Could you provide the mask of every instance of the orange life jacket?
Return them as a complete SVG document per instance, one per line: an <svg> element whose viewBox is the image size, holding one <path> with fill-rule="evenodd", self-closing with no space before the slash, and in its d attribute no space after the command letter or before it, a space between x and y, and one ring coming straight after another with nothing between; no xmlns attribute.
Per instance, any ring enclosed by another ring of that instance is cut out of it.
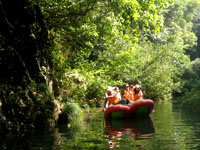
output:
<svg viewBox="0 0 200 150"><path fill-rule="evenodd" d="M140 91L136 94L134 94L134 101L138 100L142 98L141 91Z"/></svg>
<svg viewBox="0 0 200 150"><path fill-rule="evenodd" d="M132 101L133 101L134 97L133 93L130 89L129 94L129 99L127 100Z"/></svg>
<svg viewBox="0 0 200 150"><path fill-rule="evenodd" d="M115 104L119 102L121 100L116 96L114 97L108 97L107 99L109 103L110 104L115 103Z"/></svg>
<svg viewBox="0 0 200 150"><path fill-rule="evenodd" d="M133 92L130 90L126 91L128 90L124 90L124 98L128 100L129 101L133 101Z"/></svg>
<svg viewBox="0 0 200 150"><path fill-rule="evenodd" d="M129 91L125 90L124 91L124 97L125 99L129 99Z"/></svg>
<svg viewBox="0 0 200 150"><path fill-rule="evenodd" d="M130 88L130 91L134 92L134 88Z"/></svg>
<svg viewBox="0 0 200 150"><path fill-rule="evenodd" d="M120 101L119 97L115 96L117 97L114 97L114 102L115 104L119 102Z"/></svg>
<svg viewBox="0 0 200 150"><path fill-rule="evenodd" d="M107 102L108 100L109 104L112 104L114 101L114 97L107 97Z"/></svg>

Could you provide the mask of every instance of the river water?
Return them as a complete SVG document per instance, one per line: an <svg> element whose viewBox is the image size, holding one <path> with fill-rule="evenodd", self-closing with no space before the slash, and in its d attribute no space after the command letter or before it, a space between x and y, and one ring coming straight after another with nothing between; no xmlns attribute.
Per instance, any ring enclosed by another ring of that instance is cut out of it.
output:
<svg viewBox="0 0 200 150"><path fill-rule="evenodd" d="M22 149L29 150L71 150L75 149L80 150L104 150L109 149L126 150L133 149L156 150L186 150L190 149L195 150L200 150L200 119L198 111L192 111L188 107L182 108L176 104L172 104L172 102L163 102L161 103L156 103L153 112L150 117L134 120L105 121L103 117L103 113L100 108L94 110L86 117L85 121L72 128L73 127L67 127L67 125L62 125L58 127L51 131L38 130L37 132L27 135L17 135L11 134L0 138L0 149L5 150L18 150Z"/></svg>

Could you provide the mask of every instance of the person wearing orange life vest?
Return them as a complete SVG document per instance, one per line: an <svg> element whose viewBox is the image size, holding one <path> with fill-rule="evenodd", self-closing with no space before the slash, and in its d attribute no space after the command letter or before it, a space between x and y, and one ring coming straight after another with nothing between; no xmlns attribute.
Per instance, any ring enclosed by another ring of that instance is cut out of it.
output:
<svg viewBox="0 0 200 150"><path fill-rule="evenodd" d="M106 94L106 96L104 98L105 102L104 100L104 112L109 105L109 100L110 102L113 96L112 93L112 87L108 87Z"/></svg>
<svg viewBox="0 0 200 150"><path fill-rule="evenodd" d="M130 85L129 90L129 102L132 101L134 101L134 86L132 85Z"/></svg>
<svg viewBox="0 0 200 150"><path fill-rule="evenodd" d="M143 94L141 90L141 85L135 85L134 94L134 101L141 99L143 99Z"/></svg>
<svg viewBox="0 0 200 150"><path fill-rule="evenodd" d="M117 99L116 97L115 103L119 103L117 102L121 101L121 95L119 91L119 89L116 85L114 88L115 93L116 91L116 95Z"/></svg>
<svg viewBox="0 0 200 150"><path fill-rule="evenodd" d="M126 85L124 92L123 98L127 100L126 101L127 105L130 101L133 101L133 94L131 90L130 92L129 85Z"/></svg>
<svg viewBox="0 0 200 150"><path fill-rule="evenodd" d="M132 91L134 93L135 86L134 85L130 85L130 91Z"/></svg>
<svg viewBox="0 0 200 150"><path fill-rule="evenodd" d="M109 87L107 90L107 91L104 104L104 108L106 108L110 105L113 104L117 104L120 100L117 96L116 90L115 92L112 87Z"/></svg>
<svg viewBox="0 0 200 150"><path fill-rule="evenodd" d="M129 85L126 85L125 88L123 96L124 99L128 100L129 98Z"/></svg>

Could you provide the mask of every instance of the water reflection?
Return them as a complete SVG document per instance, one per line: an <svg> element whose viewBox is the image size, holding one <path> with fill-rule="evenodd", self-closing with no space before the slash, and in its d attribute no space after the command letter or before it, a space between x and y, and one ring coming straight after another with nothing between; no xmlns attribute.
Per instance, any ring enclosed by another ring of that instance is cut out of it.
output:
<svg viewBox="0 0 200 150"><path fill-rule="evenodd" d="M147 117L145 118L138 119L132 120L133 119L125 120L105 120L105 135L104 133L105 138L108 142L109 147L111 148L120 147L120 142L129 141L130 144L130 141L141 140L149 140L153 139L154 128L152 119L150 118L152 117ZM143 145L139 144L133 144L135 145L131 145L131 147L143 147Z"/></svg>
<svg viewBox="0 0 200 150"><path fill-rule="evenodd" d="M199 116L200 112L192 111L185 108L181 108L169 102L163 103L157 103L154 108L154 112L153 112L151 117L141 119L133 120L113 120L111 121L107 120L105 121L101 110L95 110L90 114L88 116L83 123L80 123L76 126L70 127L66 124L60 125L56 128L50 131L46 131L42 129L32 133L26 134L21 133L18 135L14 133L0 137L0 149L5 150L18 150L25 149L34 150L38 149L47 150L66 150L70 149L91 150L107 150L112 148L119 150L139 149L158 150L189 150L191 149L200 150L200 118Z"/></svg>

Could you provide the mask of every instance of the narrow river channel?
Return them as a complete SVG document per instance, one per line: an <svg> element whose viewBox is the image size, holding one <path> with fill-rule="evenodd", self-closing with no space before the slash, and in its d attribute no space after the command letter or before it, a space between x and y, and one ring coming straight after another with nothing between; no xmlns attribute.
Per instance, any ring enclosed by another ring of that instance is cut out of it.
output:
<svg viewBox="0 0 200 150"><path fill-rule="evenodd" d="M70 128L66 125L58 126L55 130L47 132L41 130L29 135L6 135L2 138L0 138L0 149L6 150L7 149L18 150L22 149L33 150L71 150L75 149L82 150L97 150L114 149L125 150L134 149L157 150L186 150L191 149L196 150L200 149L200 119L199 115L196 111L192 111L186 107L181 109L177 104L172 104L172 102L163 102L161 103L156 103L153 112L150 117L141 119L124 121L125 120L113 121L105 121L103 117L103 112L99 109L95 109L91 114L87 116L84 122L80 124L73 128Z"/></svg>

